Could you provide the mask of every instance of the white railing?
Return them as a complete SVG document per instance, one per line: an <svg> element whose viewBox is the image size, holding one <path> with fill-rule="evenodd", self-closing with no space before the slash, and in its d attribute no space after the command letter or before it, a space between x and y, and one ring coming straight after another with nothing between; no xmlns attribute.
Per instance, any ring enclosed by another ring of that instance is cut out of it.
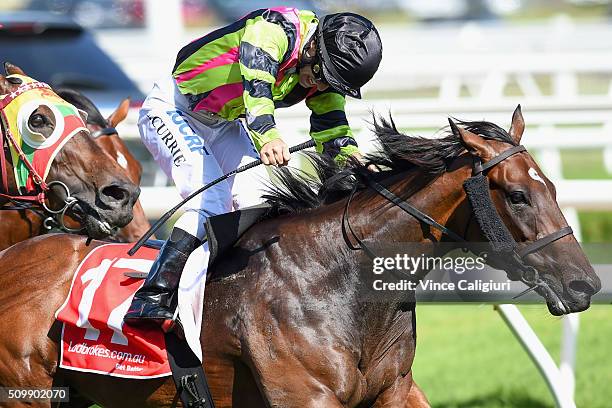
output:
<svg viewBox="0 0 612 408"><path fill-rule="evenodd" d="M563 111L558 102L544 99L527 103L522 107L527 127L523 141L530 151L535 153L546 175L551 178L557 188L559 202L579 233L575 210L612 210L612 180L564 180L561 167L560 149L573 148L600 148L612 153L612 131L608 121L612 121L612 99L604 100L593 98L587 106L591 109ZM446 124L447 116L469 119L487 119L507 129L516 101L494 104L480 105L480 112L474 103L466 103L467 108L442 104L436 106L428 102L406 100L390 101L386 106L373 104L376 111L385 115L390 110L399 129L424 129L432 135L436 129ZM278 124L282 134L289 144L293 145L308 139L308 113L305 109L296 108L278 112ZM173 188L143 186L143 204L148 215L153 218L158 216L179 199ZM363 102L350 104L348 109L353 126L357 129L356 136L360 144L366 151L373 148L371 133L368 128L371 106ZM133 115L130 120L120 125L119 132L126 138L136 137ZM612 167L612 154L603 154L608 168ZM165 178L161 177L161 181L165 186Z"/></svg>

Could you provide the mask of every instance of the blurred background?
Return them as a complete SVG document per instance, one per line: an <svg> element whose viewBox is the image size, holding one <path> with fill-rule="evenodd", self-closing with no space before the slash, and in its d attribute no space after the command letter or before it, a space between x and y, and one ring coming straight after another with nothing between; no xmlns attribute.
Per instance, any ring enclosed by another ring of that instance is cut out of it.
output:
<svg viewBox="0 0 612 408"><path fill-rule="evenodd" d="M90 96L106 115L113 111L123 97L131 96L133 110L118 130L144 167L142 203L152 220L179 200L176 193L140 143L135 125L137 110L156 78L169 74L177 51L186 43L257 8L284 5L315 10L319 15L339 11L355 11L372 19L380 31L384 47L382 64L375 78L366 86L363 101L348 100L348 118L364 151L372 148L368 123L371 109L383 116L391 113L400 130L431 137L447 123L448 116L469 120L488 120L508 129L513 110L520 102L527 127L523 141L557 188L558 202L582 243L612 243L612 0L317 0L283 1L253 0L4 0L0 2L0 57L21 66L34 77L57 86L75 87ZM419 339L414 376L436 407L552 407L554 402L537 370L490 305L419 305ZM575 359L575 397L577 407L612 407L612 355L609 344L612 334L612 317L609 306L595 306L581 315ZM551 317L542 305L521 306L521 310L555 360L560 360L564 320ZM304 105L278 111L277 121L286 141L292 146L308 138L308 112ZM573 389L573 376L569 376L567 387Z"/></svg>

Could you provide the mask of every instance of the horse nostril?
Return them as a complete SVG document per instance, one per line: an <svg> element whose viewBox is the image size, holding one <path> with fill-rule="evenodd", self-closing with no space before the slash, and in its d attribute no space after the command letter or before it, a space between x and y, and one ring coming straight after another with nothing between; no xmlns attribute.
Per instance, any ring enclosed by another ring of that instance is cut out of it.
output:
<svg viewBox="0 0 612 408"><path fill-rule="evenodd" d="M117 202L122 203L126 202L129 198L130 194L126 189L118 185L111 185L104 187L101 191L102 195L110 200L109 201Z"/></svg>
<svg viewBox="0 0 612 408"><path fill-rule="evenodd" d="M589 296L593 296L596 292L595 288L588 282L584 280L575 280L570 282L568 286L571 291L579 293L588 295Z"/></svg>

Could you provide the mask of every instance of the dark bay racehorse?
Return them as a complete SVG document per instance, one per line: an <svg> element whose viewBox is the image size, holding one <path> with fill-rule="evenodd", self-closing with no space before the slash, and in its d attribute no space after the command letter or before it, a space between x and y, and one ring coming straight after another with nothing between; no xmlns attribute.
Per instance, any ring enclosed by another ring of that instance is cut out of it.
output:
<svg viewBox="0 0 612 408"><path fill-rule="evenodd" d="M132 183L139 185L143 168L129 151L125 144L118 135L115 128L120 123L126 118L129 108L129 100L125 99L106 120L97 108L88 98L76 91L68 89L57 89L56 92L61 98L87 114L86 124L91 133L91 136L104 152L109 155L108 160L116 161L124 171ZM43 222L46 217L41 211L22 210L0 211L0 251L18 242L46 232ZM137 200L133 208L133 219L128 225L120 229L113 237L118 240L128 242L136 241L150 226L139 200ZM78 222L72 222L65 220L73 229L78 229Z"/></svg>
<svg viewBox="0 0 612 408"><path fill-rule="evenodd" d="M47 208L55 210L66 208L66 213L78 221L90 237L103 238L111 234L116 227L123 227L131 221L133 215L132 208L139 195L139 187L130 180L125 170L114 160L109 160L109 157L86 132L80 132L65 143L53 160L46 180L47 184L54 183L47 193ZM29 115L27 126L34 132L46 138L53 134L56 124L56 116L48 106L41 105ZM8 151L9 138L4 138L5 142L3 154L7 158L5 168L7 176L8 191L2 192L18 198L23 195L17 191L11 156ZM10 78L0 75L0 94L9 95L20 89L20 81L16 78ZM5 67L7 75L26 75L20 68L7 63ZM0 197L0 207L11 202L4 197ZM68 197L66 187L72 197Z"/></svg>
<svg viewBox="0 0 612 408"><path fill-rule="evenodd" d="M285 186L271 197L277 209L286 214L263 221L246 232L234 247L211 267L206 295L202 341L207 376L217 407L424 407L428 404L413 382L411 369L416 347L415 305L409 292L390 294L387 302L369 302L362 300L359 258L349 247L357 244L343 225L343 213L347 212L354 233L363 239L381 242L439 242L443 236L361 183L366 181L362 166L343 170L348 177L336 177L340 169L320 158L318 168L324 184L315 187L285 173ZM509 133L489 122L463 122L443 139L425 139L401 135L392 124L382 121L374 126L383 151L369 160L389 170L368 175L391 191L470 242L485 240L462 184L472 175L474 158L480 158L495 209L521 249L534 249L524 260L538 270L537 290L545 299L554 316L588 309L591 296L600 289L600 282L575 238L569 233L557 234L567 226L555 200L555 188L528 153L518 146L525 125L517 107ZM47 388L54 383L72 386L73 407L93 401L107 407L170 407L175 391L171 379L135 381L57 369L59 326L52 315L65 299L76 266L92 248L85 245L83 237L55 235L30 239L0 254L0 312L0 386Z"/></svg>

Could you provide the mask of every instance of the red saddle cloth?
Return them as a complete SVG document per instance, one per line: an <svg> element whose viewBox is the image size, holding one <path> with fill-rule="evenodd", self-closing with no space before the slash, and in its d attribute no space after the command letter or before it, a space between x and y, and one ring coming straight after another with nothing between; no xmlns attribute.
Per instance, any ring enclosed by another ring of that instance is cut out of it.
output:
<svg viewBox="0 0 612 408"><path fill-rule="evenodd" d="M134 294L143 284L144 280L125 276L125 272L148 272L159 250L143 247L132 257L126 254L132 244L107 244L96 248L82 261L74 276L68 297L56 313L56 317L62 324L60 367L73 370L98 373L125 378L153 378L172 375L168 361L164 336L162 330L151 330L123 325L123 317L127 311Z"/></svg>

